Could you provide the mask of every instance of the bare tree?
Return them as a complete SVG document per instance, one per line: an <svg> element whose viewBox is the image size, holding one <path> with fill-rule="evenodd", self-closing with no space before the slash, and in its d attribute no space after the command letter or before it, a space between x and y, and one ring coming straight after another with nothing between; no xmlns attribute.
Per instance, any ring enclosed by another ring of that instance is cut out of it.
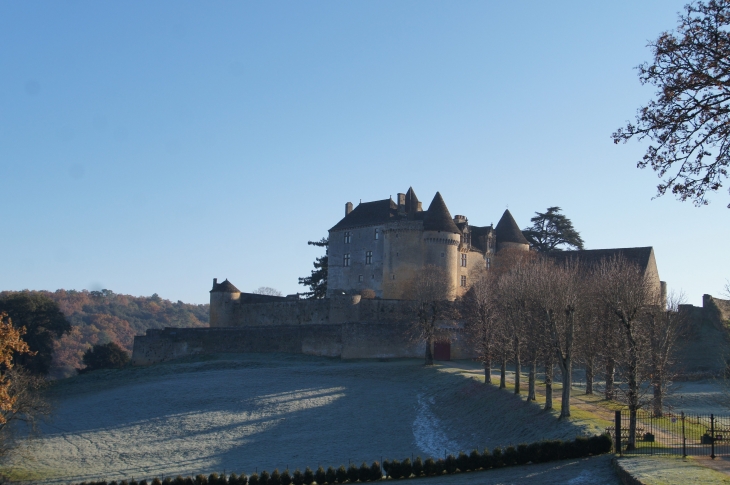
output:
<svg viewBox="0 0 730 485"><path fill-rule="evenodd" d="M495 282L491 275L484 274L475 281L463 298L463 306L462 316L465 320L470 334L479 354L480 359L484 366L485 384L492 384L491 371L493 362L500 356L500 348L504 346L502 331L497 310L497 304L495 296Z"/></svg>
<svg viewBox="0 0 730 485"><path fill-rule="evenodd" d="M457 316L453 304L450 299L454 293L454 289L446 272L442 268L432 265L427 265L419 273L406 292L406 297L411 301L409 311L410 318L412 322L411 333L414 339L425 344L425 365L433 365L433 344L444 332L444 326L453 325L453 319Z"/></svg>
<svg viewBox="0 0 730 485"><path fill-rule="evenodd" d="M636 440L636 426L637 412L641 405L641 386L647 377L645 358L648 348L645 313L649 305L657 299L657 293L638 266L620 256L603 261L597 266L595 274L600 284L599 294L602 301L611 312L622 331L625 354L622 364L623 372L627 385L625 395L630 414L628 447L633 450Z"/></svg>
<svg viewBox="0 0 730 485"><path fill-rule="evenodd" d="M521 378L522 354L525 344L526 327L529 320L530 303L529 286L529 280L530 276L527 269L529 262L519 261L511 269L500 276L497 287L499 294L499 310L505 326L505 334L509 341L509 345L515 367L514 388L514 393L518 395L521 391Z"/></svg>
<svg viewBox="0 0 730 485"><path fill-rule="evenodd" d="M651 382L653 393L652 405L654 416L659 417L663 416L663 402L670 380L670 368L677 340L686 329L687 315L679 310L679 305L684 303L683 295L670 294L666 301L655 301L646 311L646 320L651 356L650 364Z"/></svg>
<svg viewBox="0 0 730 485"><path fill-rule="evenodd" d="M283 295L280 291L270 287L262 286L252 292L255 294L282 297Z"/></svg>
<svg viewBox="0 0 730 485"><path fill-rule="evenodd" d="M542 260L535 267L534 278L536 285L534 294L535 302L542 315L556 360L561 371L562 379L561 418L570 416L570 394L572 386L572 369L574 354L574 344L577 331L578 319L582 317L585 310L581 293L584 286L584 277L579 264L573 261L569 261L561 265L555 265L552 261Z"/></svg>

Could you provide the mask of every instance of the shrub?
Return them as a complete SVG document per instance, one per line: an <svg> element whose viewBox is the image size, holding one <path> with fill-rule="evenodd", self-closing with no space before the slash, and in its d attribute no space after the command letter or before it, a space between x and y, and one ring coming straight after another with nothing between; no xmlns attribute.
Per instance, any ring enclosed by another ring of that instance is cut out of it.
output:
<svg viewBox="0 0 730 485"><path fill-rule="evenodd" d="M137 481L133 479L129 482L129 485L139 485Z"/></svg>
<svg viewBox="0 0 730 485"><path fill-rule="evenodd" d="M180 475L178 475L174 480L174 485L185 485L185 479ZM126 481L122 481L120 485L128 485Z"/></svg>
<svg viewBox="0 0 730 485"><path fill-rule="evenodd" d="M516 463L519 465L524 465L530 461L528 449L528 444L519 444L516 449Z"/></svg>
<svg viewBox="0 0 730 485"><path fill-rule="evenodd" d="M387 459L383 461L383 466L382 466L384 473L385 471L385 476L390 476L390 470L391 462Z"/></svg>
<svg viewBox="0 0 730 485"><path fill-rule="evenodd" d="M553 461L561 459L563 450L562 442L559 440L554 440L552 441L543 441L541 448L541 456L543 459L543 461Z"/></svg>
<svg viewBox="0 0 730 485"><path fill-rule="evenodd" d="M363 462L360 467L358 471L358 477L359 481L364 482L366 482L370 480L370 468L367 464L366 462Z"/></svg>
<svg viewBox="0 0 730 485"><path fill-rule="evenodd" d="M424 466L424 472L426 476L433 476L437 474L437 468L436 463L433 458L430 457L425 461Z"/></svg>
<svg viewBox="0 0 730 485"><path fill-rule="evenodd" d="M139 482L139 485L148 485L147 481L144 478L143 480ZM107 482L105 481L101 482L97 482L97 485L107 485Z"/></svg>
<svg viewBox="0 0 730 485"><path fill-rule="evenodd" d="M281 476L280 481L282 485L291 485L292 483L292 477L289 472L288 469L283 472L282 472Z"/></svg>
<svg viewBox="0 0 730 485"><path fill-rule="evenodd" d="M280 472L276 468L271 474L269 478L268 483L270 485L281 485L280 474ZM263 472L262 475L263 477Z"/></svg>
<svg viewBox="0 0 730 485"><path fill-rule="evenodd" d="M304 477L301 471L298 468L292 473L291 480L292 485L303 485L304 483Z"/></svg>
<svg viewBox="0 0 730 485"><path fill-rule="evenodd" d="M370 476L369 476L371 481L381 480L382 478L382 471L379 461L374 461L370 468Z"/></svg>
<svg viewBox="0 0 730 485"><path fill-rule="evenodd" d="M479 469L481 466L481 455L477 449L473 449L475 450L472 450L469 456L469 469L474 471Z"/></svg>
<svg viewBox="0 0 730 485"><path fill-rule="evenodd" d="M265 485L269 484L270 476L270 474L265 470L264 469L259 476L259 481L260 485Z"/></svg>
<svg viewBox="0 0 730 485"><path fill-rule="evenodd" d="M482 469L486 470L490 469L493 465L493 462L492 455L486 447L485 447L481 455L480 464Z"/></svg>
<svg viewBox="0 0 730 485"><path fill-rule="evenodd" d="M396 479L401 477L401 464L399 460L392 460L394 461L390 462L389 468L387 471L389 476Z"/></svg>
<svg viewBox="0 0 730 485"><path fill-rule="evenodd" d="M445 461L445 465L444 467L447 473L450 474L455 473L455 472L457 468L458 467L456 458L451 454L449 454L446 459Z"/></svg>
<svg viewBox="0 0 730 485"><path fill-rule="evenodd" d="M163 479L162 484L163 485L172 485L173 483L173 481L171 477L167 477ZM115 481L113 484L113 485L117 485Z"/></svg>
<svg viewBox="0 0 730 485"><path fill-rule="evenodd" d="M347 480L348 480L353 483L357 481L359 477L359 468L353 463L351 463L347 469L346 474Z"/></svg>
<svg viewBox="0 0 730 485"><path fill-rule="evenodd" d="M406 458L401 464L401 466L400 473L402 478L409 478L411 475L413 471L413 467L410 458Z"/></svg>
<svg viewBox="0 0 730 485"><path fill-rule="evenodd" d="M231 473L229 477L228 478L228 484L231 485L238 485L238 477L235 473Z"/></svg>
<svg viewBox="0 0 730 485"><path fill-rule="evenodd" d="M157 477L152 480L151 485L162 485L162 481L158 478ZM109 485L111 485L110 483Z"/></svg>
<svg viewBox="0 0 730 485"><path fill-rule="evenodd" d="M606 434L594 436L588 439L589 443L589 451L592 455L596 455L610 452L612 448L613 444L610 435Z"/></svg>
<svg viewBox="0 0 730 485"><path fill-rule="evenodd" d="M219 483L219 477L217 473L211 473L208 477L208 484L211 485L218 485Z"/></svg>
<svg viewBox="0 0 730 485"><path fill-rule="evenodd" d="M343 483L348 479L348 475L347 470L344 465L341 465L336 471L336 479L337 483Z"/></svg>
<svg viewBox="0 0 730 485"><path fill-rule="evenodd" d="M196 484L194 485L207 485L207 477L201 474L197 474L199 475L196 475L194 483ZM138 485L142 485L141 483Z"/></svg>
<svg viewBox="0 0 730 485"><path fill-rule="evenodd" d="M462 472L467 472L469 469L469 456L467 455L463 452L459 452L459 454L457 458L457 468Z"/></svg>
<svg viewBox="0 0 730 485"><path fill-rule="evenodd" d="M305 471L303 474L303 481L304 485L311 485L315 480L314 472L308 467L307 468L306 466Z"/></svg>
<svg viewBox="0 0 730 485"><path fill-rule="evenodd" d="M541 447L540 443L532 443L527 446L525 453L527 461L535 464L540 463L542 459L541 456Z"/></svg>
<svg viewBox="0 0 730 485"><path fill-rule="evenodd" d="M327 484L332 484L336 483L336 472L334 468L330 466L327 470L325 479Z"/></svg>
<svg viewBox="0 0 730 485"><path fill-rule="evenodd" d="M186 477L184 480L184 484L187 485L195 485L195 480L191 477ZM133 481L129 484L132 485L133 483L136 485L136 482Z"/></svg>
<svg viewBox="0 0 730 485"><path fill-rule="evenodd" d="M493 450L492 455L492 467L497 468L504 466L504 459L501 448L498 447Z"/></svg>
<svg viewBox="0 0 730 485"><path fill-rule="evenodd" d="M249 478L248 483L250 485L261 485L261 483L259 475L257 473L253 473Z"/></svg>
<svg viewBox="0 0 730 485"><path fill-rule="evenodd" d="M327 481L326 477L326 473L323 467L319 466L315 473L315 479L318 485L323 485L328 482Z"/></svg>
<svg viewBox="0 0 730 485"><path fill-rule="evenodd" d="M413 463L412 468L412 472L415 477L419 477L422 476L424 467L421 459L419 455Z"/></svg>
<svg viewBox="0 0 730 485"><path fill-rule="evenodd" d="M512 466L517 464L517 450L512 446L508 446L504 452L504 462L506 466Z"/></svg>
<svg viewBox="0 0 730 485"><path fill-rule="evenodd" d="M446 463L444 459L439 458L436 462L436 474L438 475L442 475L446 470Z"/></svg>

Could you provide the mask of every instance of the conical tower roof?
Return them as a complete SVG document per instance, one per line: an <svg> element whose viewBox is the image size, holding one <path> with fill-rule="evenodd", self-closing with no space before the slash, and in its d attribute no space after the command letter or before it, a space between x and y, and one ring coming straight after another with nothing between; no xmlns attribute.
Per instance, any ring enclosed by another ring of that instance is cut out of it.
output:
<svg viewBox="0 0 730 485"><path fill-rule="evenodd" d="M406 194L405 200L405 204L406 212L410 213L418 211L418 207L419 201L412 187L409 188Z"/></svg>
<svg viewBox="0 0 730 485"><path fill-rule="evenodd" d="M437 192L425 214L423 226L425 231L440 231L460 234L460 232L453 220L440 193Z"/></svg>
<svg viewBox="0 0 730 485"><path fill-rule="evenodd" d="M497 239L497 243L501 243L508 242L512 243L529 244L528 240L524 236L510 212L509 210L506 210L497 225L495 231Z"/></svg>
<svg viewBox="0 0 730 485"><path fill-rule="evenodd" d="M221 283L217 283L211 291L212 292L216 292L237 293L241 292L231 283L227 279Z"/></svg>

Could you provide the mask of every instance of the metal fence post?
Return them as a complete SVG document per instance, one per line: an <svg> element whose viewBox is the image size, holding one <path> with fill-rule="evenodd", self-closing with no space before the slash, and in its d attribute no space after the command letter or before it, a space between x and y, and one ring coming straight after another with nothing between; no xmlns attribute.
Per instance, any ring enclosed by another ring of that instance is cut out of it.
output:
<svg viewBox="0 0 730 485"><path fill-rule="evenodd" d="M710 443L712 447L712 453L710 456L714 461L715 457L715 416L714 414L710 414Z"/></svg>
<svg viewBox="0 0 730 485"><path fill-rule="evenodd" d="M617 452L622 456L621 437L621 410L615 412L615 447Z"/></svg>
<svg viewBox="0 0 730 485"><path fill-rule="evenodd" d="M685 416L683 411L681 412L682 428L682 444L683 456L685 459L687 455L686 452L686 445L685 424Z"/></svg>

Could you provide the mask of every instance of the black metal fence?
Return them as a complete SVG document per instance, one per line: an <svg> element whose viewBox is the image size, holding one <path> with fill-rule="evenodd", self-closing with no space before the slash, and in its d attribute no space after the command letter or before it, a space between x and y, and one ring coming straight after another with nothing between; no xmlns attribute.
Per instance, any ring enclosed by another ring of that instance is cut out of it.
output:
<svg viewBox="0 0 730 485"><path fill-rule="evenodd" d="M685 456L709 456L730 455L730 416L698 415L666 413L660 418L647 411L637 411L634 427L629 411L616 411L614 425L605 429L611 436L616 452L634 454L667 454Z"/></svg>

